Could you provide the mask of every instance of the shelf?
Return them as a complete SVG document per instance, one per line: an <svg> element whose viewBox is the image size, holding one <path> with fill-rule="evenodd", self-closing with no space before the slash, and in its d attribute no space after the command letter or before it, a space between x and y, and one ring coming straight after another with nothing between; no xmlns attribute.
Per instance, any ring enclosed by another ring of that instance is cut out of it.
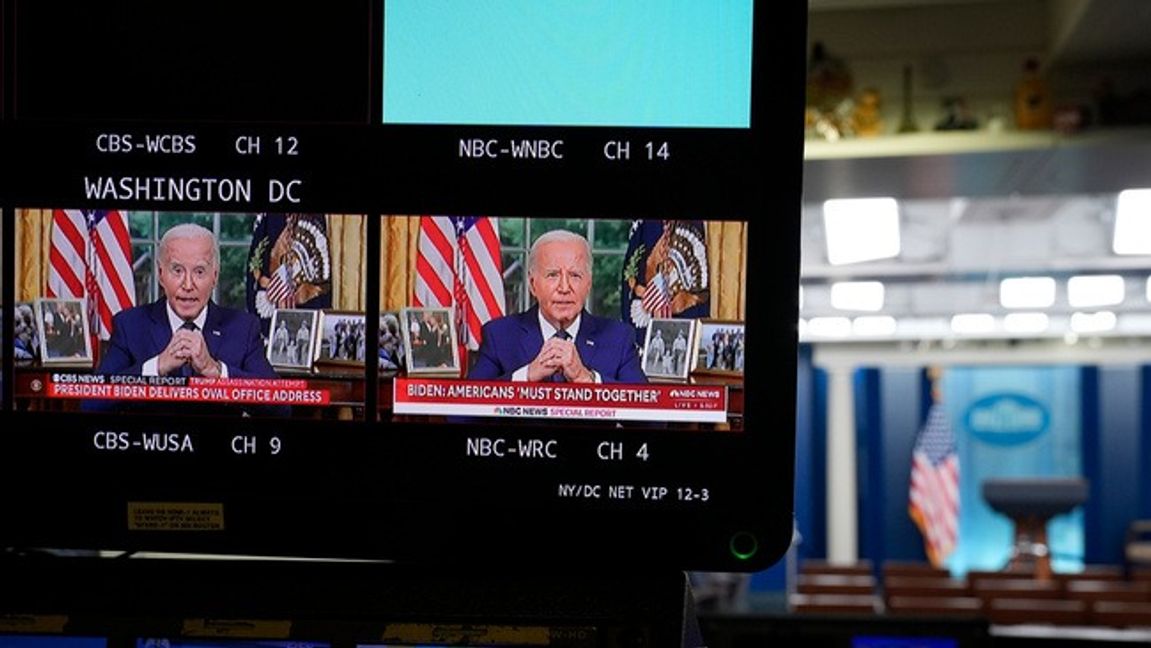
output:
<svg viewBox="0 0 1151 648"><path fill-rule="evenodd" d="M1104 194L1135 187L1151 187L1151 128L1092 130L1076 135L1017 132L935 132L827 142L807 141L804 176L804 199L811 203L833 198L889 196L901 199L933 199L986 196Z"/></svg>
<svg viewBox="0 0 1151 648"><path fill-rule="evenodd" d="M1020 131L970 131L926 132L868 138L845 139L834 142L812 139L805 141L805 160L820 160L887 157L910 157L930 155L952 155L970 153L991 153L1050 150L1064 147L1101 146L1117 143L1132 143L1140 141L1151 141L1151 128L1133 129L1108 129L1068 135L1047 131L1028 132Z"/></svg>

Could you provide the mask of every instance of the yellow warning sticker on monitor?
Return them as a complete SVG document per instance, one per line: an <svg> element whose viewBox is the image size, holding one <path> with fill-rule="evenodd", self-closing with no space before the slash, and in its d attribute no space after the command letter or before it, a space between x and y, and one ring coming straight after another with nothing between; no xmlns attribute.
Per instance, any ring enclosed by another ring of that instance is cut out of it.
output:
<svg viewBox="0 0 1151 648"><path fill-rule="evenodd" d="M542 626L505 626L473 624L401 624L387 625L381 639L389 643L420 644L430 643L456 645L544 646L551 645L551 628Z"/></svg>
<svg viewBox="0 0 1151 648"><path fill-rule="evenodd" d="M225 529L223 503L152 502L128 502L128 529L134 531L221 531Z"/></svg>
<svg viewBox="0 0 1151 648"><path fill-rule="evenodd" d="M204 619L195 618L183 620L182 635L188 637L232 637L274 639L285 639L290 636L292 623L286 620L248 620L226 619Z"/></svg>
<svg viewBox="0 0 1151 648"><path fill-rule="evenodd" d="M62 633L68 621L68 617L63 615L26 615L14 614L12 615L0 615L0 632L31 633Z"/></svg>

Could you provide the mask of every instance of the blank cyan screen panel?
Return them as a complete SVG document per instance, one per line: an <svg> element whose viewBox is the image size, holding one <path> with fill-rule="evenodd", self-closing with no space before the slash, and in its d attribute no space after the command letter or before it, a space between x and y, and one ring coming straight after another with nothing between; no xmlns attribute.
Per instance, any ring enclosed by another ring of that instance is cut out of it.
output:
<svg viewBox="0 0 1151 648"><path fill-rule="evenodd" d="M385 5L383 122L405 124L574 125L747 128L750 120L752 0L587 0L565 3L530 0L490 0L461 3L450 0L389 0Z"/></svg>

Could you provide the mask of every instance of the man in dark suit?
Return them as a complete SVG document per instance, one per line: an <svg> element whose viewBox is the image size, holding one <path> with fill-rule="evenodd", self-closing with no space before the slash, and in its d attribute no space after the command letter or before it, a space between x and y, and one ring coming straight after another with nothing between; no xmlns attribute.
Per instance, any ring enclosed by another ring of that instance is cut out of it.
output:
<svg viewBox="0 0 1151 648"><path fill-rule="evenodd" d="M151 376L195 376L233 378L277 378L265 356L259 320L249 313L219 306L210 300L219 276L219 254L215 238L211 231L195 224L182 224L173 227L164 234L158 249L157 278L165 293L161 300L121 311L112 319L112 335L97 371L104 374L129 374ZM109 409L113 404L105 402L86 403L86 409Z"/></svg>
<svg viewBox="0 0 1151 648"><path fill-rule="evenodd" d="M528 266L529 289L539 304L525 312L493 320L483 327L478 359L468 375L469 380L556 381L591 383L623 382L638 383L647 382L634 341L634 330L624 322L593 316L583 309L592 285L591 247L583 236L562 230L554 230L543 235L534 243L529 253Z"/></svg>

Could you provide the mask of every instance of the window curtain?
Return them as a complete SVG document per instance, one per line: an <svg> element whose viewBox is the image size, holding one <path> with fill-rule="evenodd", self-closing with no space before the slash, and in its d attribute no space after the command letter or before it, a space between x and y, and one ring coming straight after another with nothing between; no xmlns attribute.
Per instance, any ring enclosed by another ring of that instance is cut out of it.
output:
<svg viewBox="0 0 1151 648"><path fill-rule="evenodd" d="M381 227L380 299L381 311L394 311L409 306L414 289L419 228L419 216L385 216Z"/></svg>
<svg viewBox="0 0 1151 648"><path fill-rule="evenodd" d="M746 320L746 304L747 222L722 222L712 221L707 223L707 243L711 282L711 316L718 319L733 320Z"/></svg>
<svg viewBox="0 0 1151 648"><path fill-rule="evenodd" d="M44 295L48 272L52 216L52 209L22 209L17 211L15 222L16 250L16 273L15 298L18 302L32 301Z"/></svg>
<svg viewBox="0 0 1151 648"><path fill-rule="evenodd" d="M326 216L333 275L333 308L337 310L358 311L365 311L366 295L366 269L368 265L366 246L366 215L357 215L330 214Z"/></svg>

